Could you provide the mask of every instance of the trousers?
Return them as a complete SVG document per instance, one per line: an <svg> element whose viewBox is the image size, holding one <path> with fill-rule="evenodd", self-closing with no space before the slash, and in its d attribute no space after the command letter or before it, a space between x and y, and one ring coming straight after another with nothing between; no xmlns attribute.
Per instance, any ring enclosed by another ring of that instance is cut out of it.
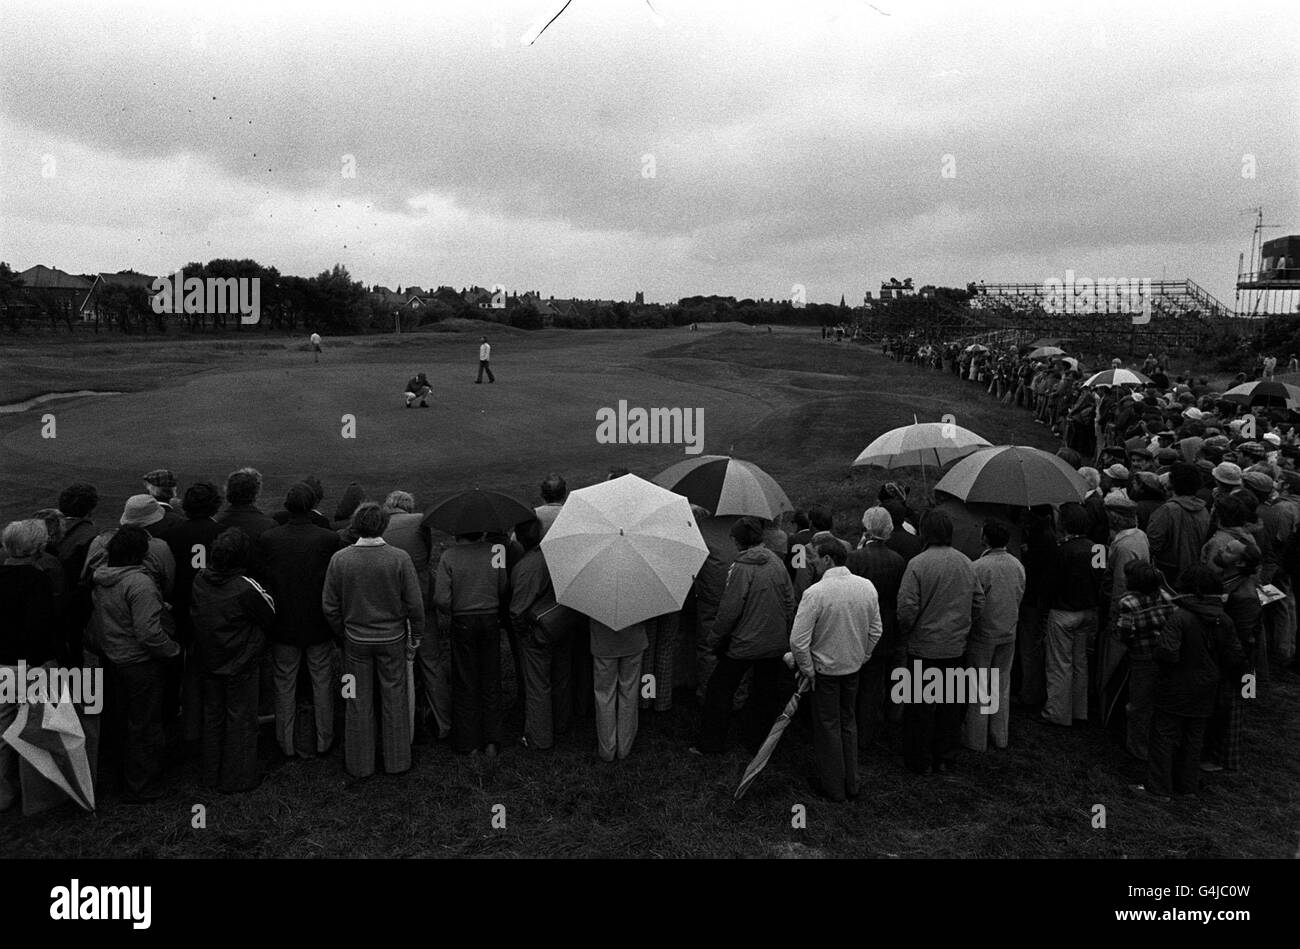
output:
<svg viewBox="0 0 1300 949"><path fill-rule="evenodd" d="M837 676L817 674L811 694L814 771L823 793L833 801L843 801L858 794L858 741L856 711L859 673Z"/></svg>
<svg viewBox="0 0 1300 949"><path fill-rule="evenodd" d="M593 693L598 753L605 762L625 758L629 755L638 731L639 704L638 699L642 660L642 653L631 656L613 658L593 657Z"/></svg>
<svg viewBox="0 0 1300 949"><path fill-rule="evenodd" d="M204 675L201 680L203 707L202 751L201 758L204 784L226 793L249 790L259 782L257 763L259 662L255 661L245 669L231 675Z"/></svg>
<svg viewBox="0 0 1300 949"><path fill-rule="evenodd" d="M275 729L278 744L285 755L295 755L295 734L297 711L297 689L299 669L305 658L311 682L317 753L324 753L334 741L334 684L332 672L333 645L327 642L308 646L304 649L291 644L273 642L272 647Z"/></svg>
<svg viewBox="0 0 1300 949"><path fill-rule="evenodd" d="M377 689L380 708L378 735L385 771L396 775L411 767L411 746L405 639L381 644L360 643L348 639L344 648L344 673L351 676L355 694L345 699L344 757L346 770L354 777L367 777L376 771L376 731L375 710Z"/></svg>

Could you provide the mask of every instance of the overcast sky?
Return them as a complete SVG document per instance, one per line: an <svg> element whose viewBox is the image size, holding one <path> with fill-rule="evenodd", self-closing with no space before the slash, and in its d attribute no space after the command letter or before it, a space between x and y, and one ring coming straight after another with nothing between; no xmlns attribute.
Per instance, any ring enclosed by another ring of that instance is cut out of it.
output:
<svg viewBox="0 0 1300 949"><path fill-rule="evenodd" d="M932 3L847 1L576 0L531 47L520 40L563 6L563 0L284 4L225 0L207 13L185 12L183 4L5 2L0 15L0 258L20 270L40 262L77 273L130 268L159 275L189 260L247 256L288 273L312 275L340 262L368 285L498 284L548 295L672 300L697 292L785 298L801 283L812 301L856 300L890 276L946 285L1065 276L1192 278L1231 304L1238 254L1249 246L1253 218L1243 210L1263 204L1271 236L1300 232L1300 32L1295 3Z"/></svg>

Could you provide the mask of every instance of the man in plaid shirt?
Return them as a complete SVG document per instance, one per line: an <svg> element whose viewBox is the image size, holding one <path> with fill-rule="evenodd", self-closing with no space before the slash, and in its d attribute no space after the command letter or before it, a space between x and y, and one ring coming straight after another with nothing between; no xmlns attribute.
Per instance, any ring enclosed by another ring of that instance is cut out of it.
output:
<svg viewBox="0 0 1300 949"><path fill-rule="evenodd" d="M1147 745L1153 706L1153 690L1156 673L1154 654L1167 619L1173 612L1174 606L1161 592L1162 576L1147 560L1131 560L1124 569L1128 593L1119 599L1116 626L1119 636L1128 648L1130 668L1126 747L1129 753L1143 761L1147 760Z"/></svg>

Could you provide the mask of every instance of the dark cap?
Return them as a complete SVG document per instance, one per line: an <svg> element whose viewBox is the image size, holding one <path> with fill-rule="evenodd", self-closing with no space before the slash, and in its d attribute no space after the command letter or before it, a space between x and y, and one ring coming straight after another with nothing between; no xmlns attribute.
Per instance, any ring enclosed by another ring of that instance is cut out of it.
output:
<svg viewBox="0 0 1300 949"><path fill-rule="evenodd" d="M147 483L162 488L176 488L177 482L172 472L168 469L159 468L150 471L142 476L142 480Z"/></svg>

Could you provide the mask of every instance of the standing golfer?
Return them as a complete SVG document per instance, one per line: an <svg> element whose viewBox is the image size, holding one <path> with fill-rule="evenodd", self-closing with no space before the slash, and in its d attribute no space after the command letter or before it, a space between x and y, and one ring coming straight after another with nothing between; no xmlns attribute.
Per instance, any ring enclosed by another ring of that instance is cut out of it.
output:
<svg viewBox="0 0 1300 949"><path fill-rule="evenodd" d="M319 355L322 353L321 338L317 332L313 332L310 337L310 341L314 354L314 360L317 364L319 361Z"/></svg>
<svg viewBox="0 0 1300 949"><path fill-rule="evenodd" d="M493 383L495 380L489 364L490 360L491 347L485 336L480 337L481 344L479 348L479 370L476 384L481 384L485 370L488 376L489 383Z"/></svg>
<svg viewBox="0 0 1300 949"><path fill-rule="evenodd" d="M420 399L420 407L424 408L428 407L427 398L431 392L431 388L425 373L421 371L407 383L405 394L405 407L409 409L416 398Z"/></svg>

